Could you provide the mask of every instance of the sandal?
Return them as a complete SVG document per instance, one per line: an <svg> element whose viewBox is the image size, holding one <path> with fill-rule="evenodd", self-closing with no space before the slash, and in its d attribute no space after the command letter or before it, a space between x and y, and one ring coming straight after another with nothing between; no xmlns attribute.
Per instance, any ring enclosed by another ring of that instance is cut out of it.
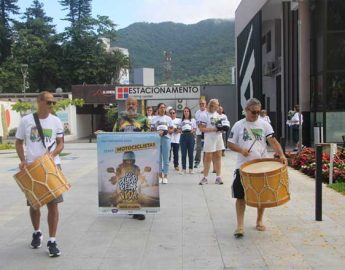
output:
<svg viewBox="0 0 345 270"><path fill-rule="evenodd" d="M238 228L240 229L236 229L234 233L235 238L240 238L244 236L244 229L242 228Z"/></svg>
<svg viewBox="0 0 345 270"><path fill-rule="evenodd" d="M261 225L257 224L256 226L256 230L259 231L265 231L266 229L267 228L263 225Z"/></svg>

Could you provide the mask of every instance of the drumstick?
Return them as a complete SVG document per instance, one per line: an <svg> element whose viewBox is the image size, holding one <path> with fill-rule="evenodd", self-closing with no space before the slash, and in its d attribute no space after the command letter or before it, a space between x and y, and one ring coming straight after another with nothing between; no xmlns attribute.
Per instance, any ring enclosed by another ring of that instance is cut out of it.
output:
<svg viewBox="0 0 345 270"><path fill-rule="evenodd" d="M255 138L253 143L251 145L249 149L248 150L249 153L251 149L254 145L257 140L256 138Z"/></svg>

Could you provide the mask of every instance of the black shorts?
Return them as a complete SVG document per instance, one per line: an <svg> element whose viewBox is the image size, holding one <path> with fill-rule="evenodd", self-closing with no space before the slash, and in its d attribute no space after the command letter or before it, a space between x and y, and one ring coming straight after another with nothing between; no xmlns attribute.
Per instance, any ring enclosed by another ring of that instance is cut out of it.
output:
<svg viewBox="0 0 345 270"><path fill-rule="evenodd" d="M245 193L244 195L244 190L241 181L239 168L234 171L234 179L232 187L232 192L233 198L242 199L244 199Z"/></svg>

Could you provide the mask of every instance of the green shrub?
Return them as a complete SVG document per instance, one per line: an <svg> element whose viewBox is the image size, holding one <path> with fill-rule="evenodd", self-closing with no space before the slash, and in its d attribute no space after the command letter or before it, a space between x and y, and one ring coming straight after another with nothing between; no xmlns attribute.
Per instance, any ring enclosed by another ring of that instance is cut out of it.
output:
<svg viewBox="0 0 345 270"><path fill-rule="evenodd" d="M0 144L0 150L15 149L15 146L13 144L9 143L4 143L6 144Z"/></svg>

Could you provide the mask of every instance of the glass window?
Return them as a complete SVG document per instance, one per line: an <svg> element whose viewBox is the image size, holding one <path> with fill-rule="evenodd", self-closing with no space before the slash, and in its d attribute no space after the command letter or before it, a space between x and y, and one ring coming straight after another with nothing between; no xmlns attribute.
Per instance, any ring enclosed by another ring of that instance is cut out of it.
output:
<svg viewBox="0 0 345 270"><path fill-rule="evenodd" d="M344 131L345 123L345 112L327 112L326 115L326 142L337 143L342 143L342 136L345 135L345 129Z"/></svg>
<svg viewBox="0 0 345 270"><path fill-rule="evenodd" d="M324 82L323 77L322 75L318 75L317 80L317 88L316 86L315 91L311 92L313 93L312 100L315 101L315 106L314 110L318 111L322 111L323 109L323 91L324 87L323 82Z"/></svg>
<svg viewBox="0 0 345 270"><path fill-rule="evenodd" d="M327 18L328 30L344 30L345 28L345 15L344 17L345 11L345 1L343 0L328 0L327 5Z"/></svg>
<svg viewBox="0 0 345 270"><path fill-rule="evenodd" d="M326 110L344 110L345 106L345 72L333 72L327 74L326 89L325 88L326 100Z"/></svg>
<svg viewBox="0 0 345 270"><path fill-rule="evenodd" d="M330 70L345 70L345 32L341 33L337 32L339 33L330 33L326 36L328 37L327 44L327 65L328 65L327 69Z"/></svg>
<svg viewBox="0 0 345 270"><path fill-rule="evenodd" d="M269 31L266 36L266 53L269 53L271 50L271 31Z"/></svg>

